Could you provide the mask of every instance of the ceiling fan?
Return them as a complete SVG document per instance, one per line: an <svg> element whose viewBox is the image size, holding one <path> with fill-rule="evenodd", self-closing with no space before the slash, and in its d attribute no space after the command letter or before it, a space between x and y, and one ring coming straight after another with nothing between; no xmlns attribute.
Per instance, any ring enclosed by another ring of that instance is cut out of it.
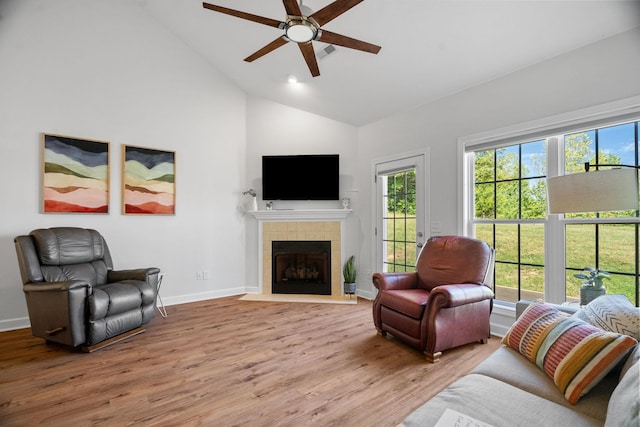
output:
<svg viewBox="0 0 640 427"><path fill-rule="evenodd" d="M318 41L371 53L377 54L382 47L325 30L320 27L362 2L364 0L336 0L323 8L309 15L304 15L297 0L283 0L286 16L285 22L203 2L204 8L284 30L284 34L244 59L246 62L251 62L269 53L291 41L297 43L313 77L319 76L320 74L312 43L312 41Z"/></svg>

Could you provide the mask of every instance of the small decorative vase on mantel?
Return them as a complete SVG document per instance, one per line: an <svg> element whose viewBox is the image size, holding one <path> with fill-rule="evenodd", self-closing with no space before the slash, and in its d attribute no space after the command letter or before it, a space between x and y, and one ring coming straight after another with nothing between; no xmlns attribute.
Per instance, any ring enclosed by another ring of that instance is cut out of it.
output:
<svg viewBox="0 0 640 427"><path fill-rule="evenodd" d="M575 274L574 277L585 280L584 281L580 288L580 304L582 307L598 297L606 294L606 289L603 284L603 280L610 280L609 273L603 270L599 270L591 267L585 267L582 273Z"/></svg>

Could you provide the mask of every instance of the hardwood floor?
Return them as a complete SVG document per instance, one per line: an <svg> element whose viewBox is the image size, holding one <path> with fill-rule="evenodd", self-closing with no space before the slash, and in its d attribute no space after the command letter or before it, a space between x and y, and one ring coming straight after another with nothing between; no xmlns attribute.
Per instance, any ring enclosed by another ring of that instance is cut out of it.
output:
<svg viewBox="0 0 640 427"><path fill-rule="evenodd" d="M0 333L0 425L5 427L42 425L59 426L117 425L210 426L395 426L417 407L457 378L465 374L500 345L500 338L493 337L487 345L473 344L445 352L438 364L428 364L420 353L388 337L377 336L371 317L371 301L360 299L357 305L312 304L240 301L235 297L167 307L167 319L157 316L146 328L146 332L90 354L72 351L31 336L28 329Z"/></svg>

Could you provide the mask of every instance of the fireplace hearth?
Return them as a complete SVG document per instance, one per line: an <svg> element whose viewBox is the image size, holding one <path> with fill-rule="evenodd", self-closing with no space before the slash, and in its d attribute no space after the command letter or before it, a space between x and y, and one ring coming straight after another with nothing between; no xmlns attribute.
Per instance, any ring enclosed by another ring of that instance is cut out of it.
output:
<svg viewBox="0 0 640 427"><path fill-rule="evenodd" d="M331 295L331 241L274 241L272 243L272 294L302 294Z"/></svg>

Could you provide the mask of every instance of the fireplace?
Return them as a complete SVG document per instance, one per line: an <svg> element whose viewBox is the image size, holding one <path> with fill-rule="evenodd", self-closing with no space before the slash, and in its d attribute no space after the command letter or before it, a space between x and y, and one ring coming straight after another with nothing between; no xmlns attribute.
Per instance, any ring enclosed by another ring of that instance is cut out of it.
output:
<svg viewBox="0 0 640 427"><path fill-rule="evenodd" d="M275 294L273 288L274 276L273 253L273 241L302 242L318 241L330 243L330 248L327 252L328 281L331 290L330 294L319 294L314 296L344 300L341 279L341 271L345 225L345 219L351 211L347 209L320 209L316 210L275 210L255 211L250 213L258 220L258 261L259 281L256 293L264 295ZM290 295L294 298L301 297L307 294ZM276 294L286 298L287 294Z"/></svg>
<svg viewBox="0 0 640 427"><path fill-rule="evenodd" d="M331 241L274 241L272 243L272 294L298 294L331 295Z"/></svg>

